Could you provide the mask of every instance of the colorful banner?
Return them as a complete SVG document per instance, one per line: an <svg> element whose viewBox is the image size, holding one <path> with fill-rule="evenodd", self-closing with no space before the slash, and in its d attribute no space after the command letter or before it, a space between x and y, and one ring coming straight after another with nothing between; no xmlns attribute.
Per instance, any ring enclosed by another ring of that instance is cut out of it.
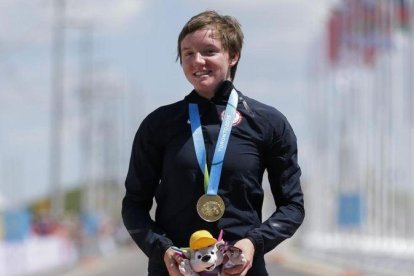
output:
<svg viewBox="0 0 414 276"><path fill-rule="evenodd" d="M25 239L29 236L31 228L30 227L30 223L31 217L29 211L25 209L17 209L15 210L5 210L3 214L4 235L4 239L7 241L17 242Z"/></svg>
<svg viewBox="0 0 414 276"><path fill-rule="evenodd" d="M339 226L346 227L358 227L362 225L363 215L363 205L361 195L358 193L344 193L339 195L338 203L339 203L338 209L337 220Z"/></svg>

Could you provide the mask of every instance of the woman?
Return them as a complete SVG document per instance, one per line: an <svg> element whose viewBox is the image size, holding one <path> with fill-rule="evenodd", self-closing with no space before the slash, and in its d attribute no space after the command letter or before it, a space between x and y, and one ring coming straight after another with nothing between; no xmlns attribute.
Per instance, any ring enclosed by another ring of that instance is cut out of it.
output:
<svg viewBox="0 0 414 276"><path fill-rule="evenodd" d="M123 203L122 213L125 225L135 242L149 258L148 275L179 275L177 258L172 246L187 247L190 235L197 230L205 229L217 237L220 230L224 232L224 239L241 249L248 263L226 270L227 275L268 275L265 267L264 254L277 246L280 242L292 236L304 219L303 194L300 185L300 169L297 163L297 152L296 137L286 118L277 110L245 96L234 88L233 83L243 44L243 34L236 19L207 10L191 18L182 29L178 39L178 58L187 79L195 89L181 101L159 108L147 116L138 129L133 145L129 170L126 180L126 193ZM263 223L261 212L264 194L261 183L265 169L267 171L272 193L277 207L274 213ZM154 196L157 204L154 221L149 214Z"/></svg>

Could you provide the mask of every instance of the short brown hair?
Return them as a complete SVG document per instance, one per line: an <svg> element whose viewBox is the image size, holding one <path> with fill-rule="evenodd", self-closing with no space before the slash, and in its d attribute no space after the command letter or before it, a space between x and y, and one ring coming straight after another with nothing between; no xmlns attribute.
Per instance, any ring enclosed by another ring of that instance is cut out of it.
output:
<svg viewBox="0 0 414 276"><path fill-rule="evenodd" d="M196 31L207 27L211 27L221 42L225 50L229 52L230 58L234 58L238 53L240 59L243 40L244 36L239 23L235 18L227 15L221 15L214 11L206 11L194 16L185 24L178 37L177 56L177 60L179 59L181 64L181 43L185 36ZM238 61L231 69L230 75L232 80L234 79L238 63Z"/></svg>

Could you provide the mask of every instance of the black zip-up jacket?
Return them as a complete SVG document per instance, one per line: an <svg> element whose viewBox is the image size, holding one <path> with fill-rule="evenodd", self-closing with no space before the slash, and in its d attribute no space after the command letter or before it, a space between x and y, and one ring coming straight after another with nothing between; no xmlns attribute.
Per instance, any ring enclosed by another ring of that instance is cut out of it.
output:
<svg viewBox="0 0 414 276"><path fill-rule="evenodd" d="M129 169L125 183L126 194L123 200L122 213L125 226L136 243L149 258L149 271L157 266L163 265L163 255L169 246L188 247L191 234L198 230L205 229L217 237L220 229L224 229L224 240L234 242L243 238L249 238L255 246L256 254L263 255L277 246L280 242L292 236L304 219L304 204L300 181L301 170L297 162L297 146L295 134L286 118L276 109L249 98L238 92L239 98L237 109L238 115L234 122L224 160L218 192L225 204L225 213L218 222L204 222L198 215L196 209L197 200L204 194L203 175L196 158L189 119L188 107L189 103L198 103L209 168L211 163L221 123L221 114L225 109L233 84L226 81L211 100L205 99L193 91L182 100L173 104L158 108L144 119L137 132L133 144ZM269 182L277 209L266 221L262 222L262 206L264 195L262 187L262 179L265 170L267 170ZM154 221L149 213L154 197L157 204Z"/></svg>

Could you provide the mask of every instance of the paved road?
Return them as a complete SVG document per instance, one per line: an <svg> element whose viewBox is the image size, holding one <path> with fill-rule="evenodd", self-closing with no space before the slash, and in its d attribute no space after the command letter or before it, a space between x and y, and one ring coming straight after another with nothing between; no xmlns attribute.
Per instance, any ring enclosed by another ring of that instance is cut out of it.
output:
<svg viewBox="0 0 414 276"><path fill-rule="evenodd" d="M35 276L116 276L131 276L138 275L136 276L146 275L146 264L147 260L144 254L135 247L131 247L129 248L123 249L113 255L93 260L87 261L74 268L63 271L57 271L46 273L42 273ZM267 260L267 267L270 275L287 276L299 276L310 275L303 272L295 271L276 263L275 261L271 261Z"/></svg>

